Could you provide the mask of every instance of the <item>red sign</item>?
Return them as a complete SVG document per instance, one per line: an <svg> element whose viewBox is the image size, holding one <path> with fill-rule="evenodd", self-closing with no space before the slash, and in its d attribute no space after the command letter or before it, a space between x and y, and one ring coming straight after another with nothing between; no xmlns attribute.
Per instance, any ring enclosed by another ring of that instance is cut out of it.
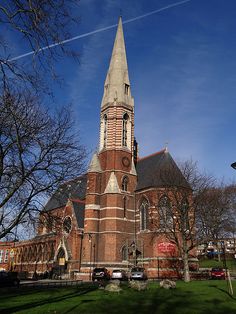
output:
<svg viewBox="0 0 236 314"><path fill-rule="evenodd" d="M158 244L157 247L158 251L162 253L174 253L176 248L176 247L173 243L167 242L162 242Z"/></svg>

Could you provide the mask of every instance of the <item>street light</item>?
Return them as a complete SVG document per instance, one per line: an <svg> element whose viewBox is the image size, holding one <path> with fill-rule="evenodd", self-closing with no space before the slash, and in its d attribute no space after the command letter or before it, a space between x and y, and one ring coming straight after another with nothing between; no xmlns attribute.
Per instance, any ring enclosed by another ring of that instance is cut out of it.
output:
<svg viewBox="0 0 236 314"><path fill-rule="evenodd" d="M231 164L231 167L236 170L236 162L235 162Z"/></svg>
<svg viewBox="0 0 236 314"><path fill-rule="evenodd" d="M82 246L83 242L84 232L85 231L81 230L81 235L80 244L80 248L79 263L79 273L81 271L81 267L82 255Z"/></svg>

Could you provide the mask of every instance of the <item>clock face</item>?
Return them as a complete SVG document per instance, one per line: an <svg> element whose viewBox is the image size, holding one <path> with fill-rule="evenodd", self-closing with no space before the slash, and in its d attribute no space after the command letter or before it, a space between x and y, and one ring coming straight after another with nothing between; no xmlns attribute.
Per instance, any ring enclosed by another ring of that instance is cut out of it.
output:
<svg viewBox="0 0 236 314"><path fill-rule="evenodd" d="M128 167L130 165L130 161L128 157L124 157L123 156L122 161L123 166Z"/></svg>

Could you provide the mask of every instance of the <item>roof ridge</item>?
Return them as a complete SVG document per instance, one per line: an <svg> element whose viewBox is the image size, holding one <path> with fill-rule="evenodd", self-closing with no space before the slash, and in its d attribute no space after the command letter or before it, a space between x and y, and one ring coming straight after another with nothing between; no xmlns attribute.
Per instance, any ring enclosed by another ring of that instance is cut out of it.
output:
<svg viewBox="0 0 236 314"><path fill-rule="evenodd" d="M59 186L62 186L67 184L71 182L74 182L79 179L83 179L87 174L88 173L83 173L85 174L82 174L74 178L69 179L61 183Z"/></svg>
<svg viewBox="0 0 236 314"><path fill-rule="evenodd" d="M68 199L73 202L81 203L85 204L85 200L82 200L78 198L77 199L71 198Z"/></svg>
<svg viewBox="0 0 236 314"><path fill-rule="evenodd" d="M159 151L143 157L142 158L138 158L138 162L147 158L160 154L166 152L166 148L163 149Z"/></svg>

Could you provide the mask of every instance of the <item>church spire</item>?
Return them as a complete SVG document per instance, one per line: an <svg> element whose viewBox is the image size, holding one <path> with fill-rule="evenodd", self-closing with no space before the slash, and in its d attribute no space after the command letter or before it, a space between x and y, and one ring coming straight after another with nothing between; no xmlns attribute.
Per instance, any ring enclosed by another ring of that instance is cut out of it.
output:
<svg viewBox="0 0 236 314"><path fill-rule="evenodd" d="M116 35L111 58L110 63L105 82L104 89L104 93L101 106L103 107L109 103L113 103L115 101L124 103L133 106L133 101L130 90L130 83L129 79L127 62L123 30L122 23L122 19L120 16Z"/></svg>

